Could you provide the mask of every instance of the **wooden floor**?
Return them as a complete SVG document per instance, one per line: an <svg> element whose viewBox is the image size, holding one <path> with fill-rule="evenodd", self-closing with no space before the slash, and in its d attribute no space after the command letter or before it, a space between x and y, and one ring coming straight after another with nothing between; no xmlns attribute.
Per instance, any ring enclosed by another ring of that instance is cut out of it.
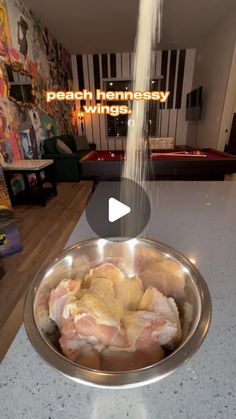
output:
<svg viewBox="0 0 236 419"><path fill-rule="evenodd" d="M1 361L23 320L23 304L25 295L28 287L37 270L52 257L61 251L79 219L92 193L92 182L86 181L82 181L78 183L63 183L58 186L58 196L51 199L45 208L38 206L18 206L14 208L14 213L20 232L23 248L22 252L8 257L4 259L5 275L0 282L0 361Z"/></svg>

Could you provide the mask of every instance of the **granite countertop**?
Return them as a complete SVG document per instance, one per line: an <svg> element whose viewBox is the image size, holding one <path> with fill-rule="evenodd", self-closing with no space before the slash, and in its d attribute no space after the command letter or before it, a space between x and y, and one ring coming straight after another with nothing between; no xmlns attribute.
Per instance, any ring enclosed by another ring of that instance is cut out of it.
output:
<svg viewBox="0 0 236 419"><path fill-rule="evenodd" d="M196 265L203 275L209 287L213 304L213 315L211 327L205 342L191 360L161 382L134 389L116 390L99 389L80 385L59 374L44 362L29 344L23 325L19 331L0 367L0 392L1 418L14 419L22 418L37 419L52 419L60 417L68 419L106 419L110 418L149 419L169 419L232 418L236 417L236 382L235 365L236 341L236 182L153 182L152 215L146 230L142 235L169 244L196 261ZM83 215L66 245L94 236Z"/></svg>

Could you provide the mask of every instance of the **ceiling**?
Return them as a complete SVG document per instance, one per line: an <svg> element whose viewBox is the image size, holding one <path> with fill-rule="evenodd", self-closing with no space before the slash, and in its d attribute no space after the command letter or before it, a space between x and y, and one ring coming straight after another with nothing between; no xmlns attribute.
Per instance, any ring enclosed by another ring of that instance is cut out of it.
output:
<svg viewBox="0 0 236 419"><path fill-rule="evenodd" d="M56 37L71 54L131 51L134 49L134 44L138 12L138 6L139 0L42 0L23 0L33 12L48 28L52 35ZM196 48L204 39L210 30L214 26L229 13L236 13L235 0L164 0L163 15L163 24L161 48Z"/></svg>

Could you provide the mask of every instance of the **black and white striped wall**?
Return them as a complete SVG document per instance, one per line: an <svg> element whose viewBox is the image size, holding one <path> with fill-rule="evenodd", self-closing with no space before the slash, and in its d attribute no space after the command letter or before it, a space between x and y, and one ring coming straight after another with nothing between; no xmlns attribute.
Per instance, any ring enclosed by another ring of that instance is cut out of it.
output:
<svg viewBox="0 0 236 419"><path fill-rule="evenodd" d="M157 123L158 129L157 137L171 137L175 138L176 144L186 144L187 136L187 123L185 119L186 95L192 88L193 77L195 58L195 49L188 49L186 50L166 50L153 52L152 78L157 78L162 76L160 83L161 90L168 90L171 92L167 102L163 105L158 113L158 119ZM74 84L74 90L80 90L87 89L91 91L98 89L104 89L104 82L108 80L132 80L134 56L134 53L116 53L112 54L93 54L72 56L72 64ZM98 150L115 149L125 149L125 138L107 137L106 130L106 116L102 115L94 115L86 114L84 118L84 130L88 138L89 142L95 142ZM91 101L86 101L86 106L95 105L95 98ZM77 109L81 109L85 102L77 101ZM78 129L81 134L81 125L78 120Z"/></svg>

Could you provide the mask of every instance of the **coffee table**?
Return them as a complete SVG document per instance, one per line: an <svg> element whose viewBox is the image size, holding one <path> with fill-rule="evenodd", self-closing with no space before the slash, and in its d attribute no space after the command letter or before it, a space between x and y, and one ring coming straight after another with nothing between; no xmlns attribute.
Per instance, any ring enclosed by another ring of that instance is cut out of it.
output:
<svg viewBox="0 0 236 419"><path fill-rule="evenodd" d="M21 160L6 164L3 168L9 195L11 200L12 205L16 205L18 203L22 203L22 193L14 195L12 188L11 179L12 175L17 173L22 175L24 180L25 185L25 189L24 193L27 197L27 201L30 201L32 203L39 203L42 207L46 206L47 196L52 192L56 197L57 193L57 188L55 179L54 166L54 160L39 160ZM34 196L33 189L29 183L28 176L30 174L35 174L37 182L36 197L35 201ZM45 180L41 177L44 171L46 182L50 182L52 186L50 187L44 187Z"/></svg>

